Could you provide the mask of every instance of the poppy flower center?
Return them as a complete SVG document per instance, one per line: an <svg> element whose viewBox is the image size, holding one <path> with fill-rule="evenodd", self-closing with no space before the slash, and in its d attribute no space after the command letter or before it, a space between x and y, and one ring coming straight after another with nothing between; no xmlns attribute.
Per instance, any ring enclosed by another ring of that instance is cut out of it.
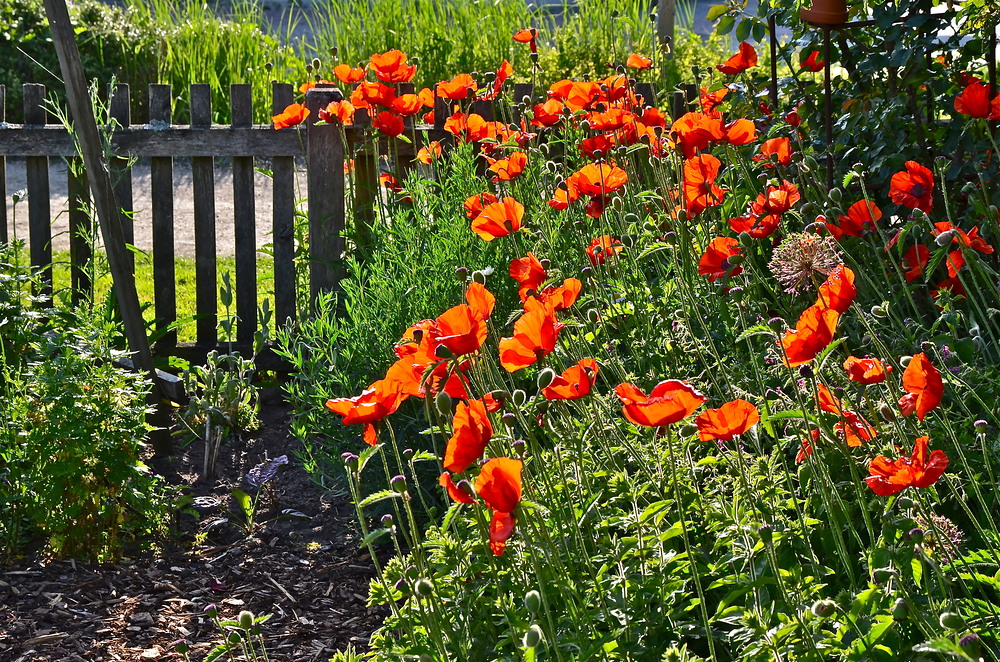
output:
<svg viewBox="0 0 1000 662"><path fill-rule="evenodd" d="M921 183L917 182L912 185L910 192L913 197L920 198L925 196L927 191L925 186Z"/></svg>

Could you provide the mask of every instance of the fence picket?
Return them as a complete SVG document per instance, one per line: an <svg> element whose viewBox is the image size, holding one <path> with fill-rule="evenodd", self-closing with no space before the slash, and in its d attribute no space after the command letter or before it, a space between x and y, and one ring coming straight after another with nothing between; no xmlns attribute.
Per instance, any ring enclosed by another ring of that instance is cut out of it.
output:
<svg viewBox="0 0 1000 662"><path fill-rule="evenodd" d="M217 280L215 179L214 158L210 156L192 156L192 174L194 213L196 296L196 338L199 345L215 345L218 339L217 322ZM190 88L191 127L210 129L212 122L211 97L212 93L211 86L207 84L192 84Z"/></svg>
<svg viewBox="0 0 1000 662"><path fill-rule="evenodd" d="M6 163L4 155L0 154L0 199L3 203L0 207L0 243L7 243L9 240L7 222L8 224L6 202L7 198L6 185ZM5 123L5 86L0 84L0 124Z"/></svg>
<svg viewBox="0 0 1000 662"><path fill-rule="evenodd" d="M274 290L274 304L275 318L280 325L288 319L297 319L296 304L294 252L295 178L294 158L289 156L277 156L272 159L273 214L272 223ZM293 88L290 84L274 83L272 89L273 102L272 107L276 115L294 101Z"/></svg>
<svg viewBox="0 0 1000 662"><path fill-rule="evenodd" d="M120 220L126 243L134 245L134 231L132 215L134 208L133 197L132 172L129 159L125 157L114 156L109 159L109 167L111 173L115 202L120 211ZM122 129L128 129L131 124L131 109L130 88L128 84L118 83L109 91L110 97L110 116ZM134 254L129 250L128 255L129 265L134 271Z"/></svg>
<svg viewBox="0 0 1000 662"><path fill-rule="evenodd" d="M84 295L90 292L91 284L89 265L92 257L91 250L93 231L90 214L90 192L83 158L74 157L69 161L68 180L70 249L72 301L76 304L84 300Z"/></svg>
<svg viewBox="0 0 1000 662"><path fill-rule="evenodd" d="M233 159L235 249L235 290L237 322L237 342L252 342L257 320L256 237L254 175L254 158L250 156L240 156ZM230 87L232 114L232 128L236 130L252 128L253 115L252 100L252 87L248 84L235 84Z"/></svg>
<svg viewBox="0 0 1000 662"><path fill-rule="evenodd" d="M176 346L176 330L164 330L176 321L176 291L174 253L174 227L173 170L171 157L154 157L150 159L151 177L152 231L154 302L157 330L163 334L156 344L158 348ZM171 123L171 89L169 85L152 84L149 88L149 122L151 126L167 130Z"/></svg>
<svg viewBox="0 0 1000 662"><path fill-rule="evenodd" d="M52 292L52 259L50 202L49 161L47 156L32 156L26 158L26 176L28 192L27 204L28 208L30 255L31 265L40 271L41 286L40 294L48 299ZM43 105L45 97L45 86L40 84L24 84L23 91L25 125L41 126L47 123L47 112Z"/></svg>
<svg viewBox="0 0 1000 662"><path fill-rule="evenodd" d="M326 107L330 102L342 100L344 95L333 86L318 85L306 93L306 105L310 112L307 122L308 202L310 245L310 300L315 302L322 293L338 289L341 270L340 265L344 243L343 232L345 225L345 186L344 169L345 147L336 125L315 126L319 109Z"/></svg>

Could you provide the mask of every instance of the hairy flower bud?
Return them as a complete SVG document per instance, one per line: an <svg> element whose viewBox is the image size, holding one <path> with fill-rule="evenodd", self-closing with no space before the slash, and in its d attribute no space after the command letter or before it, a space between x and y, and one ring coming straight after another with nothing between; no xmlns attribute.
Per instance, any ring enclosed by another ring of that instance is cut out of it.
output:
<svg viewBox="0 0 1000 662"><path fill-rule="evenodd" d="M544 389L550 385L556 376L554 371L550 368L545 368L539 372L536 381L538 389Z"/></svg>
<svg viewBox="0 0 1000 662"><path fill-rule="evenodd" d="M833 614L836 610L836 604L830 600L817 600L812 606L811 610L814 615L821 618L824 618Z"/></svg>
<svg viewBox="0 0 1000 662"><path fill-rule="evenodd" d="M401 475L397 475L391 479L390 484L393 490L401 494L407 492L407 486L405 477Z"/></svg>
<svg viewBox="0 0 1000 662"><path fill-rule="evenodd" d="M254 614L250 611L244 610L239 613L237 619L239 625L242 629L247 630L253 625L254 619Z"/></svg>
<svg viewBox="0 0 1000 662"><path fill-rule="evenodd" d="M891 611L892 618L896 621L902 621L908 619L908 606L904 598L898 598L895 602Z"/></svg>
<svg viewBox="0 0 1000 662"><path fill-rule="evenodd" d="M536 590L531 590L526 593L524 597L524 602L526 610L532 615L537 614L541 607L541 598L540 593Z"/></svg>
<svg viewBox="0 0 1000 662"><path fill-rule="evenodd" d="M438 413L442 416L447 417L452 415L453 411L453 402L451 396L442 390L435 398L435 403Z"/></svg>
<svg viewBox="0 0 1000 662"><path fill-rule="evenodd" d="M955 612L943 612L939 618L939 623L943 629L956 630L962 629L965 625L964 618L959 614Z"/></svg>
<svg viewBox="0 0 1000 662"><path fill-rule="evenodd" d="M542 632L540 627L536 624L530 627L525 633L523 640L524 647L531 649L536 647L542 642Z"/></svg>
<svg viewBox="0 0 1000 662"><path fill-rule="evenodd" d="M527 396L526 392L521 389L516 389L512 395L512 400L515 405L519 407L523 405L526 400Z"/></svg>
<svg viewBox="0 0 1000 662"><path fill-rule="evenodd" d="M416 593L421 596L427 597L433 594L434 590L432 582L425 578L420 578L415 584L414 588Z"/></svg>

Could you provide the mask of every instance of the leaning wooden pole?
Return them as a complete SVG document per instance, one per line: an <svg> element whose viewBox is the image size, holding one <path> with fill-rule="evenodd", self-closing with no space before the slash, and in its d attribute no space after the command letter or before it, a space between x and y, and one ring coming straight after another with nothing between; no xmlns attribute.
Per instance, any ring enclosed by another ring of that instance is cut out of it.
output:
<svg viewBox="0 0 1000 662"><path fill-rule="evenodd" d="M152 385L150 400L157 410L151 418L154 428L150 435L155 452L160 455L167 455L172 451L170 435L162 424L166 418L166 412L140 308L134 279L109 172L105 163L101 140L90 100L79 53L65 0L43 0L66 89L68 103L81 149L107 254L115 292L123 320L126 337L137 367L149 374Z"/></svg>

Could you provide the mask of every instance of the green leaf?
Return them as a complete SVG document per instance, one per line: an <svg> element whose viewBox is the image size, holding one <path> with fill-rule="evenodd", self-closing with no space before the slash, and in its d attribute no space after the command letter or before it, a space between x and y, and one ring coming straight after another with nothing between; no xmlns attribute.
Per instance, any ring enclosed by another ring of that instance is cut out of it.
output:
<svg viewBox="0 0 1000 662"><path fill-rule="evenodd" d="M911 569L915 583L918 587L922 587L922 581L923 567L922 562L917 558L915 557L911 559Z"/></svg>
<svg viewBox="0 0 1000 662"><path fill-rule="evenodd" d="M364 548L372 544L389 533L389 530L385 528L380 528L369 532L362 540L360 543L360 547Z"/></svg>
<svg viewBox="0 0 1000 662"><path fill-rule="evenodd" d="M248 520L252 515L253 508L251 497L243 491L237 488L232 490L232 495Z"/></svg>
<svg viewBox="0 0 1000 662"><path fill-rule="evenodd" d="M751 337L762 335L768 335L776 339L778 334L768 326L761 324L750 327L743 332L736 338L736 343Z"/></svg>
<svg viewBox="0 0 1000 662"><path fill-rule="evenodd" d="M728 7L724 4L718 4L718 5L711 6L706 15L706 21L713 22L728 12Z"/></svg>
<svg viewBox="0 0 1000 662"><path fill-rule="evenodd" d="M388 499L399 498L401 495L393 490L382 490L366 497L358 504L359 508L363 508L372 504L380 502Z"/></svg>
<svg viewBox="0 0 1000 662"><path fill-rule="evenodd" d="M741 42L746 41L750 34L753 24L752 19L743 19L737 27L735 35L736 39Z"/></svg>
<svg viewBox="0 0 1000 662"><path fill-rule="evenodd" d="M718 23L716 29L717 34L724 35L732 31L735 24L735 20L733 16L729 15L725 15Z"/></svg>
<svg viewBox="0 0 1000 662"><path fill-rule="evenodd" d="M364 450L359 456L359 467L358 472L361 473L364 469L367 463L376 453L380 452L384 444L377 444Z"/></svg>

